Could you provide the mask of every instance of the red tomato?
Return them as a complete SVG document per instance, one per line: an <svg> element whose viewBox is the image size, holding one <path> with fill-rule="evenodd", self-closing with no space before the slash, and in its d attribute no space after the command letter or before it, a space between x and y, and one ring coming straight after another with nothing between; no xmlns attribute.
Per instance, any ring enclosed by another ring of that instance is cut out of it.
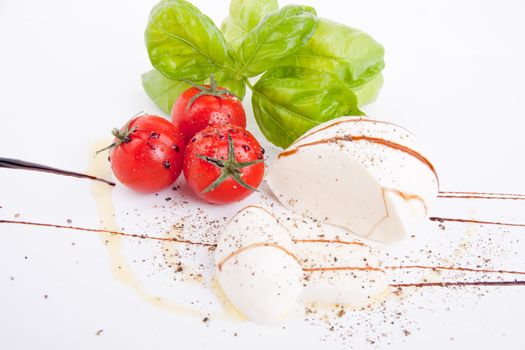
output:
<svg viewBox="0 0 525 350"><path fill-rule="evenodd" d="M222 204L240 201L251 194L262 183L264 172L264 151L252 134L238 126L229 124L218 126L210 126L196 134L187 145L184 157L183 169L186 180L191 189L201 198L211 203Z"/></svg>
<svg viewBox="0 0 525 350"><path fill-rule="evenodd" d="M113 129L113 135L115 136L114 143L106 149L111 149L109 158L113 172L120 182L132 189L139 192L154 192L164 189L173 183L181 173L182 167L184 144L182 135L174 125L162 117L151 115L142 115L131 120L121 130Z"/></svg>
<svg viewBox="0 0 525 350"><path fill-rule="evenodd" d="M189 88L178 97L172 109L171 115L173 124L179 128L183 135L187 143L196 133L210 125L234 124L244 128L246 127L246 118L244 109L241 101L227 90L221 87L217 87L212 76L211 85L206 85Z"/></svg>

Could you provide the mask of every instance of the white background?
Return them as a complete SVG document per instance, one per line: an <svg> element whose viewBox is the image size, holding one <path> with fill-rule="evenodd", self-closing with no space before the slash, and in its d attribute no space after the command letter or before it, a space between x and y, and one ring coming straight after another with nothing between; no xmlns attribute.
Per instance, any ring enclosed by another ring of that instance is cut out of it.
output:
<svg viewBox="0 0 525 350"><path fill-rule="evenodd" d="M315 7L319 15L362 29L374 36L386 49L385 85L377 101L363 109L371 116L396 122L414 131L426 146L440 175L442 189L525 193L525 1L402 1L302 1ZM139 111L159 112L142 91L139 75L150 68L143 41L143 33L152 1L97 0L89 1L26 1L0 0L0 156L18 158L81 171L87 168L90 146ZM277 337L235 338L217 328L203 328L200 321L167 313L145 304L129 290L114 281L107 266L105 252L97 237L75 238L78 248L71 249L71 237L48 230L1 226L0 234L0 349L52 348L56 349L79 348L210 348L212 344L255 348L254 341L263 349L287 341L291 345L302 343L299 339L281 334ZM64 223L65 218L72 218L76 224L96 225L98 218L86 184L51 176L0 170L0 218L10 218L19 212L22 218ZM453 344L443 332L455 326L442 322L437 335L430 329L423 330L395 348L421 347L434 348L445 346L461 348L475 344L483 348L503 343L519 349L520 327L494 306L487 309L486 320L475 320ZM219 25L227 13L228 1L200 1L192 1ZM525 212L513 211L508 216L525 222ZM98 329L105 329L103 336L93 336ZM43 294L50 294L44 303Z"/></svg>

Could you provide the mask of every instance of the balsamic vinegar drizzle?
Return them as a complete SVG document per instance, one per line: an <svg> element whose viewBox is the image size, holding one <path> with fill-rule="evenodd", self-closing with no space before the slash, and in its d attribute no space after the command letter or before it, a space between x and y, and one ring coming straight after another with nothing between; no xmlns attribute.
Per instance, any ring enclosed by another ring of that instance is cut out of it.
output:
<svg viewBox="0 0 525 350"><path fill-rule="evenodd" d="M0 219L0 224L13 224L55 228L97 233L105 233L133 238L154 240L207 247L213 249L218 245L214 243L201 242L174 238L149 236L144 234L134 234L125 232L46 223ZM0 168L18 169L45 172L65 176L90 179L101 182L115 187L115 183L95 176L56 168L20 160L0 157ZM478 286L525 286L525 280L515 280L513 281L462 281L407 283L394 283L389 286L396 288L419 287L455 287ZM504 193L482 192L440 191L437 198L450 198L457 199L462 198L520 200L525 200L525 194L510 194ZM403 265L399 266L387 266L383 269L426 269L505 274L525 275L525 271L491 270L474 268L447 266ZM517 223L507 223L456 218L429 217L430 221L469 223L518 227L525 227L525 224ZM424 162L435 173L433 166L424 158L410 149L401 149L411 154ZM338 268L303 268L304 272L325 271L330 271ZM297 152L297 148L281 153L279 157ZM339 269L360 269L364 270L373 269L382 269L367 267L363 268L343 267ZM387 143L385 140L373 139L374 142ZM306 240L303 242L317 243L317 240ZM360 135L359 139L371 139ZM330 242L335 244L337 241Z"/></svg>
<svg viewBox="0 0 525 350"><path fill-rule="evenodd" d="M215 243L200 242L182 239L162 237L155 237L142 234L134 234L124 232L64 225L24 221L0 219L0 224L14 224L75 230L79 231L97 233L105 233L133 238L154 240L159 241L167 241L175 243L208 247L212 249L216 247ZM439 282L405 283L395 283L389 285L394 288L417 287L455 287L478 286L525 286L525 281L515 280L513 281L461 281ZM492 270L486 269L479 269L463 267L445 266L401 265L399 266L387 266L383 269L421 269L448 270L470 272L492 273L505 274L525 275L525 271ZM327 268L320 267L318 268L302 268L306 272L344 270L383 270L379 268L365 267L358 268L354 267L325 267ZM339 241L332 241L335 243Z"/></svg>
<svg viewBox="0 0 525 350"><path fill-rule="evenodd" d="M11 220L6 220L0 219L0 223L36 226L45 227L49 227L63 229L68 229L86 232L101 233L106 233L121 236L134 238L145 239L160 241L167 241L176 243L194 245L215 248L216 244L212 243L200 242L196 242L188 240L174 238L149 236L144 234L135 234L109 230L88 228L73 226L53 224L34 222Z"/></svg>
<svg viewBox="0 0 525 350"><path fill-rule="evenodd" d="M486 199L509 200L525 200L525 194L496 193L492 192L473 192L451 191L440 191L437 198L462 199Z"/></svg>
<svg viewBox="0 0 525 350"><path fill-rule="evenodd" d="M503 270L494 270L477 268L473 268L450 266L443 266L435 265L437 266L415 265L402 265L398 266L387 266L383 268L388 270L403 269L409 269L446 270L456 271L471 272L487 273L510 274L525 275L525 271Z"/></svg>
<svg viewBox="0 0 525 350"><path fill-rule="evenodd" d="M68 176L80 178L85 178L105 183L111 186L115 186L115 183L98 177L86 174L65 170L34 163L21 160L0 157L0 168L18 169L44 172L51 173L64 176Z"/></svg>
<svg viewBox="0 0 525 350"><path fill-rule="evenodd" d="M484 196L494 196L515 197L524 197L525 199L525 194L515 194L505 193L485 192L475 192L455 191L440 191L439 194L454 195L463 195Z"/></svg>
<svg viewBox="0 0 525 350"><path fill-rule="evenodd" d="M429 220L434 221L440 222L441 223L446 221L450 222L469 223L481 224L490 225L504 226L519 227L525 227L525 224L519 223L509 223L490 221L486 221L470 219L454 218L431 217L430 217L429 216Z"/></svg>
<svg viewBox="0 0 525 350"><path fill-rule="evenodd" d="M353 142L364 141L378 144L401 151L417 159L428 167L433 173L438 181L439 183L439 177L432 163L428 159L418 152L406 146L392 141L381 138L373 137L365 135L347 135L343 136L340 136L314 141L307 143L301 144L278 154L277 158L286 157L296 153L302 148L336 142Z"/></svg>
<svg viewBox="0 0 525 350"><path fill-rule="evenodd" d="M247 250L259 247L272 247L280 250L298 262L299 260L294 254L282 246L275 243L263 242L254 243L240 248L238 250L234 251L222 259L217 265L219 271L221 271L224 264L225 263L232 258Z"/></svg>
<svg viewBox="0 0 525 350"><path fill-rule="evenodd" d="M456 287L479 286L525 286L525 280L516 280L512 281L482 281L462 282L464 281L456 282L433 282L411 283L404 283L390 284L390 286L395 288L416 287Z"/></svg>
<svg viewBox="0 0 525 350"><path fill-rule="evenodd" d="M502 197L492 196L485 196L465 195L438 195L438 198L459 199L492 199L513 200L525 200L525 197L506 197L500 196Z"/></svg>
<svg viewBox="0 0 525 350"><path fill-rule="evenodd" d="M401 126L391 122L371 119L367 118L355 118L353 119L348 119L336 121L329 124L312 132L309 132L302 136L300 138L293 142L293 144L297 144L304 139L313 135L320 132L333 127L341 124L354 123L362 122L362 123L385 124L394 126L403 130L410 134L414 135L412 132Z"/></svg>
<svg viewBox="0 0 525 350"><path fill-rule="evenodd" d="M368 271L380 271L385 272L385 270L402 270L406 269L441 270L484 273L504 274L525 275L525 271L505 270L497 270L474 268L463 267L453 266L440 266L438 265L434 266L412 265L400 265L398 266L386 266L382 268L376 267L367 266L363 267L347 266L335 267L323 267L303 268L303 271L307 272L320 271L343 271L347 270Z"/></svg>

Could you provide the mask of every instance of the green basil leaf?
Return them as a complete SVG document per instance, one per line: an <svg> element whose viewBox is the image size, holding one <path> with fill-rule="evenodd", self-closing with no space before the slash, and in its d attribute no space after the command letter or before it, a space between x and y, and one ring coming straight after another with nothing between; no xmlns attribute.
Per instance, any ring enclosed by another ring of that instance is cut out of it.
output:
<svg viewBox="0 0 525 350"><path fill-rule="evenodd" d="M238 76L242 76L249 77L258 75L274 66L284 58L300 50L308 41L315 31L318 21L314 8L306 6L290 5L282 8L269 14L251 31L245 36L238 49L238 63L237 61Z"/></svg>
<svg viewBox="0 0 525 350"><path fill-rule="evenodd" d="M220 28L227 42L232 49L236 50L242 41L247 32L245 31L235 23L231 16L227 16L223 21Z"/></svg>
<svg viewBox="0 0 525 350"><path fill-rule="evenodd" d="M378 74L375 78L361 85L350 88L353 91L357 98L360 107L361 106L372 102L376 99L383 84L383 78L382 74Z"/></svg>
<svg viewBox="0 0 525 350"><path fill-rule="evenodd" d="M286 148L299 137L314 126L337 117L348 115L364 115L357 107L357 100L353 92L339 79L334 74L296 67L279 67L266 72L253 87L252 101L255 118L261 130L267 139L277 146Z"/></svg>
<svg viewBox="0 0 525 350"><path fill-rule="evenodd" d="M351 88L362 86L377 77L384 67L384 48L368 34L356 29L324 19L320 19L316 31L304 48L279 63L283 66L296 66L329 72L336 75ZM375 84L376 88L380 88L381 84Z"/></svg>
<svg viewBox="0 0 525 350"><path fill-rule="evenodd" d="M232 0L230 3L229 12L229 16L225 18L221 26L221 30L223 33L225 38L232 48L237 49L242 41L245 35L258 25L262 18L271 12L279 8L277 0Z"/></svg>
<svg viewBox="0 0 525 350"><path fill-rule="evenodd" d="M217 73L216 73L214 77L220 87L223 87L229 90L242 100L245 96L246 88L245 83L243 79L236 79L232 73L222 71Z"/></svg>
<svg viewBox="0 0 525 350"><path fill-rule="evenodd" d="M175 80L182 79L188 79L193 81L205 79L215 72L221 70L232 70L233 62L228 53L226 42L222 34L209 17L200 12L196 7L184 0L163 0L152 9L145 34L146 44L150 60L154 67L168 77Z"/></svg>
<svg viewBox="0 0 525 350"><path fill-rule="evenodd" d="M142 74L141 78L143 87L146 93L150 98L164 113L169 115L171 112L172 106L180 94L192 86L185 82L172 80L166 77L157 70L154 69Z"/></svg>

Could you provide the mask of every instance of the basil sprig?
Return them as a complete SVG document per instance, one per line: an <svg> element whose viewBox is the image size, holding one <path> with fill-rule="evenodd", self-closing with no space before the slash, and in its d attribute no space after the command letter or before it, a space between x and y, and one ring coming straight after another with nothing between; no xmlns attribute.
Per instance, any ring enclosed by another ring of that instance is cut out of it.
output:
<svg viewBox="0 0 525 350"><path fill-rule="evenodd" d="M232 0L228 17L221 24L222 33L209 18L186 0L163 0L155 6L151 12L145 35L149 58L155 69L142 75L143 87L148 95L165 113L169 113L178 95L188 87L186 81L203 82L213 73L218 84L230 90L243 99L247 85L252 91L252 103L256 121L268 140L279 147L286 147L305 132L317 124L344 115L363 115L358 106L373 100L382 86L383 47L366 33L319 17L311 6L291 5L278 8L277 0ZM253 87L247 79L263 74Z"/></svg>

